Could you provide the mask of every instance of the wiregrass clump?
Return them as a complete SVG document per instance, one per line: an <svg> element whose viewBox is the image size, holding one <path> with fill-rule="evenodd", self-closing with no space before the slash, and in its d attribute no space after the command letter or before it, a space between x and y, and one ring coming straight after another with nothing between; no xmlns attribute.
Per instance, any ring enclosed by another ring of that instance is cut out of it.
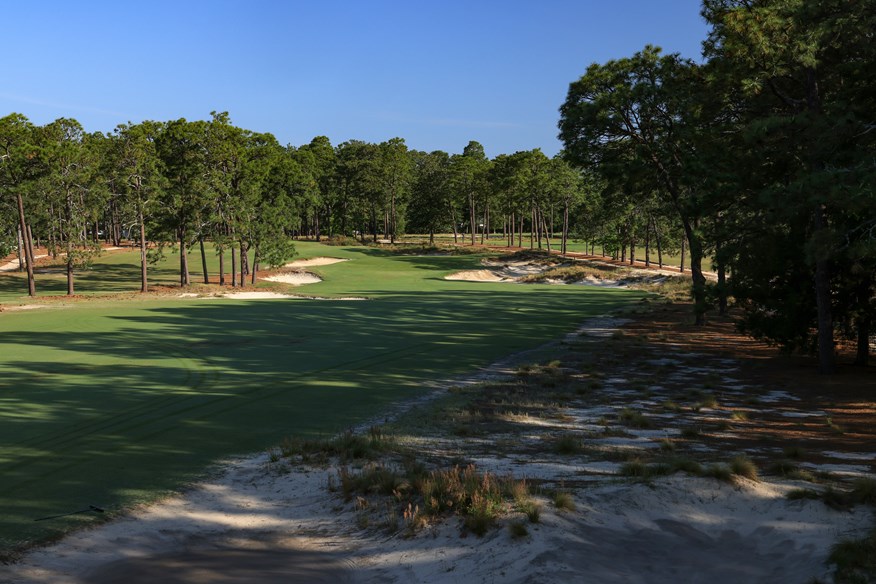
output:
<svg viewBox="0 0 876 584"><path fill-rule="evenodd" d="M412 532L443 517L455 515L461 518L463 532L482 536L505 515L512 511L523 513L533 524L540 520L540 505L532 499L527 481L478 472L473 465L428 471L411 465L392 466L372 463L355 472L344 465L338 471L336 490L349 502L357 495L365 498L377 495L386 497L387 505L392 507L395 517L401 517L406 528ZM357 509L364 506L357 504Z"/></svg>

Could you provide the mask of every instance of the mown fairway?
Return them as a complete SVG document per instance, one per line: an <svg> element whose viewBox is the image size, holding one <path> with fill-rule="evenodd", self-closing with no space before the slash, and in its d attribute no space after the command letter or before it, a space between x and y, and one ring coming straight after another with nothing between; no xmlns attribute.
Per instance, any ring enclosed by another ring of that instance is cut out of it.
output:
<svg viewBox="0 0 876 584"><path fill-rule="evenodd" d="M300 243L301 256L349 257L352 261L313 269L325 276L326 282L297 289L306 294L368 296L370 301L252 300L161 298L90 301L72 304L53 303L47 309L0 313L0 445L0 535L3 552L25 542L49 537L91 520L87 514L36 523L35 519L97 505L113 512L194 479L219 458L268 448L290 434L315 434L338 431L375 414L390 403L423 393L429 380L450 378L523 348L532 347L566 332L589 316L603 313L640 296L634 292L565 286L465 283L442 280L446 273L475 266L480 258L469 256L396 257L370 248L335 248ZM113 279L102 290L136 289L136 254L116 254L100 270Z"/></svg>

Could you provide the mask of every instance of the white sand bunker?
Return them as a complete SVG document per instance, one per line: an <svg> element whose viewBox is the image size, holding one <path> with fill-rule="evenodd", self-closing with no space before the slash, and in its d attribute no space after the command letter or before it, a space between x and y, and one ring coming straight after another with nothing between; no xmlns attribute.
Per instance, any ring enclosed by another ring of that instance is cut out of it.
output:
<svg viewBox="0 0 876 584"><path fill-rule="evenodd" d="M342 262L349 261L348 259L325 257L313 257L315 258L310 258L298 260L285 264L285 267L289 268L308 267L329 265Z"/></svg>
<svg viewBox="0 0 876 584"><path fill-rule="evenodd" d="M445 277L446 280L468 281L489 282L500 282L509 281L492 271L484 269L485 270L471 270L456 272Z"/></svg>
<svg viewBox="0 0 876 584"><path fill-rule="evenodd" d="M222 297L225 298L246 300L253 299L278 299L295 298L291 296L274 292L252 291L250 292L236 292L223 294Z"/></svg>
<svg viewBox="0 0 876 584"><path fill-rule="evenodd" d="M263 280L294 285L302 285L318 283L322 281L322 279L313 273L307 272L290 272L288 273L281 273L264 277Z"/></svg>

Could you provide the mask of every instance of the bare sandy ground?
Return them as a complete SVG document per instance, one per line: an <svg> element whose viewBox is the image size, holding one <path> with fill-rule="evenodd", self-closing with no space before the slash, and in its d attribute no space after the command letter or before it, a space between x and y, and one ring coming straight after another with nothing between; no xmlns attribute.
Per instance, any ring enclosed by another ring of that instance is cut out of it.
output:
<svg viewBox="0 0 876 584"><path fill-rule="evenodd" d="M756 482L737 477L733 483L678 474L645 482L634 482L617 475L617 463L528 454L523 445L542 438L532 433L540 426L556 424L583 429L611 406L594 405L581 421L572 407L566 420L529 417L532 429L514 437L521 447L519 453L497 450L493 438L449 441L440 437L421 440L423 451L448 447L483 470L574 486L575 511L558 511L545 496L535 495L542 508L540 523L528 524L528 536L513 539L508 529L495 528L482 537L462 537L456 517L407 537L405 530L390 533L379 527L359 528L355 502L345 503L328 489L329 480L337 478L338 466L307 466L261 454L229 462L220 474L187 492L29 554L18 564L0 568L0 581L16 584L56 583L60 584L174 582L196 583L233 582L335 582L620 583L698 583L717 584L831 581L826 561L830 546L842 537L856 537L873 526L873 510L835 511L819 501L786 499L786 494L800 483L767 479ZM568 342L582 335L598 343L612 335L622 320L596 318L560 342ZM603 438L603 442L641 444L668 434L671 428ZM621 394L622 379L607 378L605 392ZM485 371L487 376L514 368L513 358ZM414 405L444 394L446 385L428 393ZM691 375L690 369L674 363L679 375ZM454 385L485 379L477 375ZM406 409L407 405L387 414L391 418ZM777 391L762 396L764 403Z"/></svg>
<svg viewBox="0 0 876 584"><path fill-rule="evenodd" d="M9 262L0 265L0 272L6 272L17 271L20 266L19 260L17 258ZM33 260L37 260L43 258L48 257L47 253L40 255L35 255Z"/></svg>
<svg viewBox="0 0 876 584"><path fill-rule="evenodd" d="M55 583L59 584L175 582L514 582L680 583L804 582L829 576L824 563L829 547L841 536L857 533L873 524L869 514L834 512L818 501L789 501L783 497L789 486L765 482L742 481L735 485L675 475L649 484L612 483L595 486L578 494L576 511L556 512L545 505L541 520L524 539L513 539L507 530L493 530L484 537L461 538L454 519L409 537L356 529L355 511L327 491L326 484L334 469L287 467L262 455L233 463L222 477L206 482L190 492L88 532L73 535L57 545L28 555L20 564L1 568L0 575L9 584Z"/></svg>

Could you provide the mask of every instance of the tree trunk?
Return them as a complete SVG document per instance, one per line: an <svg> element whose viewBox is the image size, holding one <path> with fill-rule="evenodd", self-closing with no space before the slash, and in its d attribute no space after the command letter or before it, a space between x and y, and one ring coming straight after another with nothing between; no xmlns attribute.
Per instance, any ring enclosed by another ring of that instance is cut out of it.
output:
<svg viewBox="0 0 876 584"><path fill-rule="evenodd" d="M147 250L145 234L145 228L142 208L138 210L138 217L140 233L140 251L141 273L141 293L144 293L148 291L147 265Z"/></svg>
<svg viewBox="0 0 876 584"><path fill-rule="evenodd" d="M22 273L25 269L25 264L22 253L23 254L24 240L20 226L17 230L18 242L17 252L17 256L19 263L18 271Z"/></svg>
<svg viewBox="0 0 876 584"><path fill-rule="evenodd" d="M254 287L257 282L257 273L259 265L259 258L258 247L255 247L254 252L253 263L251 273L251 283Z"/></svg>
<svg viewBox="0 0 876 584"><path fill-rule="evenodd" d="M68 245L68 256L66 264L67 293L68 296L74 296L74 276L72 254Z"/></svg>
<svg viewBox="0 0 876 584"><path fill-rule="evenodd" d="M219 286L225 286L226 282L225 276L224 255L224 247L220 247L218 252L219 270Z"/></svg>
<svg viewBox="0 0 876 584"><path fill-rule="evenodd" d="M181 231L180 240L180 282L181 288L190 285L190 279L187 254L188 252L186 244L184 231Z"/></svg>
<svg viewBox="0 0 876 584"><path fill-rule="evenodd" d="M681 251L680 266L679 270L683 273L685 270L685 238L682 238L681 243Z"/></svg>
<svg viewBox="0 0 876 584"><path fill-rule="evenodd" d="M650 242L651 236L650 227L651 221L649 216L645 232L646 237L645 242L645 267L649 268L651 264L650 257Z"/></svg>
<svg viewBox="0 0 876 584"><path fill-rule="evenodd" d="M706 281L701 269L702 259L702 246L699 238L690 222L684 217L683 223L690 250L690 268L692 277L693 287L692 294L693 294L695 318L695 325L700 326L705 325L706 297Z"/></svg>
<svg viewBox="0 0 876 584"><path fill-rule="evenodd" d="M830 284L829 261L823 257L818 257L815 263L815 278L814 283L815 287L817 311L817 340L819 364L819 372L823 374L831 374L835 372L834 340L833 320L830 293ZM816 234L823 232L826 228L825 208L819 205L815 212L814 225Z"/></svg>
<svg viewBox="0 0 876 584"><path fill-rule="evenodd" d="M660 236L659 231L657 227L656 220L653 220L653 224L658 256L658 266L661 270L663 268L662 251Z"/></svg>
<svg viewBox="0 0 876 584"><path fill-rule="evenodd" d="M231 284L232 288L237 287L237 258L236 249L232 240L230 247L231 255L231 269L232 279Z"/></svg>
<svg viewBox="0 0 876 584"><path fill-rule="evenodd" d="M454 244L458 244L458 236L457 223L455 214L455 210L452 204L449 204L451 215L452 226L453 228Z"/></svg>
<svg viewBox="0 0 876 584"><path fill-rule="evenodd" d="M32 297L36 297L35 283L33 269L33 264L34 260L30 232L27 225L23 206L23 201L21 195L17 193L17 203L19 215L19 226L26 241L24 243L28 285L28 294Z"/></svg>
<svg viewBox="0 0 876 584"><path fill-rule="evenodd" d="M209 278L207 264L204 242L203 237L199 238L200 253L202 261L202 268L203 272L204 284L209 284Z"/></svg>
<svg viewBox="0 0 876 584"><path fill-rule="evenodd" d="M475 245L476 241L475 239L476 227L475 223L476 217L474 198L473 193L469 192L469 204L470 226L470 231L471 245Z"/></svg>
<svg viewBox="0 0 876 584"><path fill-rule="evenodd" d="M248 250L243 241L241 241L240 246L240 287L244 288L246 284L246 276L249 272L248 271Z"/></svg>
<svg viewBox="0 0 876 584"><path fill-rule="evenodd" d="M569 205L567 200L564 204L563 219L562 244L562 255L566 256L567 252L568 228L569 226ZM586 246L585 249L586 252Z"/></svg>

